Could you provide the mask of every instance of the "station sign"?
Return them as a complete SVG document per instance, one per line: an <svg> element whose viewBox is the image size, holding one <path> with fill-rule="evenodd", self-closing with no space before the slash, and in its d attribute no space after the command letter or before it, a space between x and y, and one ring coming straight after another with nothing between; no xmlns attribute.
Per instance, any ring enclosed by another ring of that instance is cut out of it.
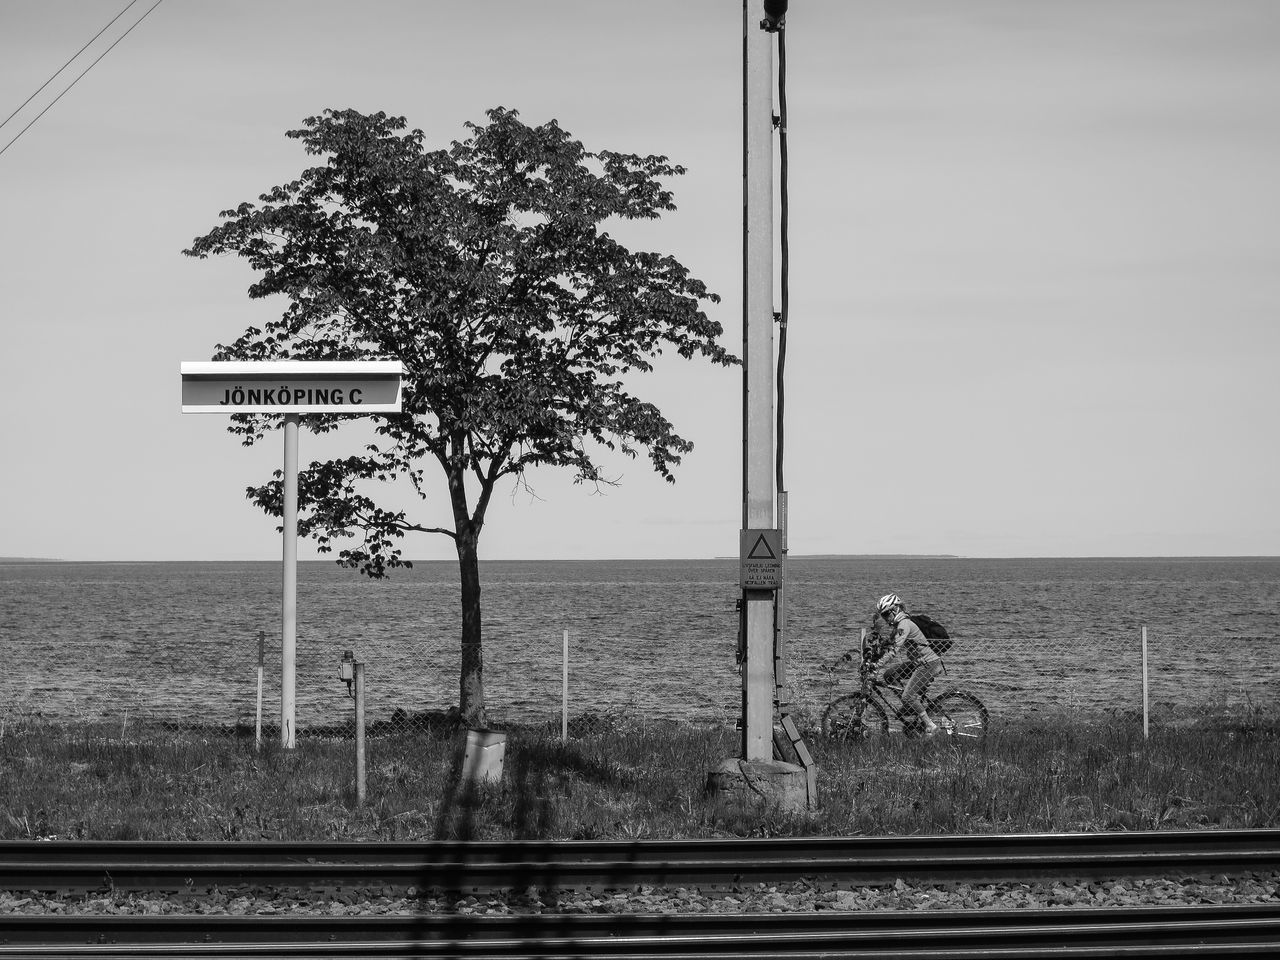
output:
<svg viewBox="0 0 1280 960"><path fill-rule="evenodd" d="M185 362L181 363L181 404L183 413L248 414L363 414L400 412L402 408L401 388L403 369L400 361L231 361Z"/></svg>
<svg viewBox="0 0 1280 960"><path fill-rule="evenodd" d="M777 590L783 586L783 559L781 530L772 528L740 529L740 587L745 590Z"/></svg>

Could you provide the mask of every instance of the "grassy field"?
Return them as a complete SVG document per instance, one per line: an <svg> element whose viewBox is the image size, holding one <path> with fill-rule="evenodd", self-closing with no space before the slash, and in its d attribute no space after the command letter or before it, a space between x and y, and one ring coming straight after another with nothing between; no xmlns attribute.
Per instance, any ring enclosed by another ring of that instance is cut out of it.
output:
<svg viewBox="0 0 1280 960"><path fill-rule="evenodd" d="M295 750L195 732L110 731L27 720L0 732L0 838L213 840L607 838L1040 832L1280 826L1280 728L1248 722L1161 730L1145 741L1136 725L1065 725L994 732L984 744L961 749L950 743L890 740L868 746L809 742L819 767L820 810L803 817L768 809L728 810L703 796L707 774L719 761L737 754L736 733L722 729L697 729L672 724L607 721L565 743L548 727L510 730L502 782L471 788L458 784L462 735L421 732L369 739L366 803L355 804L353 742L341 739L303 738Z"/></svg>

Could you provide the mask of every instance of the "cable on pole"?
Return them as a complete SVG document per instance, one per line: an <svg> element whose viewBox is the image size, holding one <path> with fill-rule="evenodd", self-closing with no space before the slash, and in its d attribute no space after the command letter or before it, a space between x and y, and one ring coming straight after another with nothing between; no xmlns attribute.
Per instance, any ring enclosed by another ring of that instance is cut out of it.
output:
<svg viewBox="0 0 1280 960"><path fill-rule="evenodd" d="M780 301L776 391L776 489L780 493L786 489L784 481L784 440L785 370L789 308L789 232L788 164L785 25L784 21L779 23L777 31L778 52L779 134L780 256Z"/></svg>

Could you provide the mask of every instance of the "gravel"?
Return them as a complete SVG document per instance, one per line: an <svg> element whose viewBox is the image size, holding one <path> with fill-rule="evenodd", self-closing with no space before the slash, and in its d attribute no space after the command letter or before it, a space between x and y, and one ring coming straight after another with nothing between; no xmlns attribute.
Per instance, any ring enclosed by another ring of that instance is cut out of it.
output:
<svg viewBox="0 0 1280 960"><path fill-rule="evenodd" d="M92 915L180 914L185 915L314 914L333 915L473 915L623 913L673 914L891 910L896 911L1099 907L1280 902L1280 873L1189 879L1128 879L1098 882L1063 881L981 884L910 884L900 880L890 885L835 887L802 881L729 891L641 886L625 892L573 891L455 897L420 895L415 891L366 890L311 893L214 889L199 896L142 894L118 892L80 897L0 891L0 915L31 914Z"/></svg>

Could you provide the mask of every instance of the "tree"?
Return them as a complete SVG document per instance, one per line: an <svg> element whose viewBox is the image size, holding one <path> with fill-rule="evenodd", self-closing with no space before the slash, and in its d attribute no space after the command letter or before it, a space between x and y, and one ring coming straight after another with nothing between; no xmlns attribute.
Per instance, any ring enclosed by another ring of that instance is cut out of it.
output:
<svg viewBox="0 0 1280 960"><path fill-rule="evenodd" d="M299 473L299 536L313 536L324 553L343 541L337 561L376 579L402 564L401 538L414 531L452 537L459 562L461 593L461 666L459 705L466 723L485 725L478 542L494 487L506 477L520 484L531 466L570 467L579 483L610 484L599 459L603 451L646 452L655 471L672 482L672 470L691 449L657 407L634 396L629 383L666 349L726 366L738 360L716 343L723 330L700 307L716 298L673 257L629 250L601 228L612 218L655 219L675 205L662 180L685 172L664 157L587 151L553 121L530 128L511 110L496 108L447 149L426 151L421 130L406 131L405 118L327 110L286 135L301 140L308 154L328 158L296 179L221 215L222 222L183 252L198 258L235 252L260 274L248 291L251 299L283 294L290 302L280 318L217 347L214 360L399 360L405 368L403 413L376 419L376 440L356 455L311 464ZM433 460L445 473L453 526L430 527L374 500L379 485L403 477L425 501L424 472ZM228 428L250 446L279 424L272 417L239 415ZM247 493L268 514L282 514L281 474ZM314 415L302 423L317 434L336 429L350 418Z"/></svg>

